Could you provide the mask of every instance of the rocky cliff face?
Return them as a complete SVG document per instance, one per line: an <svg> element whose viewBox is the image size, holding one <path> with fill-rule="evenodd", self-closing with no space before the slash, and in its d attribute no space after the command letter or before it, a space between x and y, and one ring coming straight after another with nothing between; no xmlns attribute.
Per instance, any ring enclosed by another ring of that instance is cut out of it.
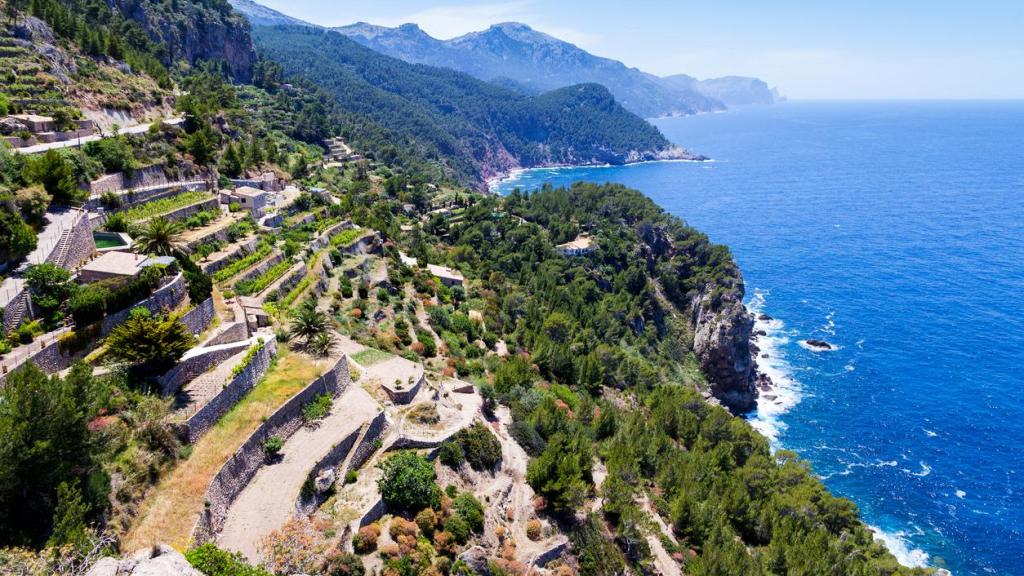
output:
<svg viewBox="0 0 1024 576"><path fill-rule="evenodd" d="M714 306L714 300L708 292L699 293L691 303L692 316L691 320L694 331L694 341L693 346L703 372L709 382L711 394L734 413L748 412L755 407L757 392L755 383L757 372L750 345L750 339L755 320L742 303L742 280L739 292L719 297L719 304Z"/></svg>
<svg viewBox="0 0 1024 576"><path fill-rule="evenodd" d="M224 61L237 81L248 82L251 78L256 56L251 36L249 22L242 16L231 11L230 5L213 2L178 1L172 4L149 1L129 0L112 0L112 6L126 17L138 22L152 39L166 44L168 52L167 62L186 60L190 65L203 60Z"/></svg>

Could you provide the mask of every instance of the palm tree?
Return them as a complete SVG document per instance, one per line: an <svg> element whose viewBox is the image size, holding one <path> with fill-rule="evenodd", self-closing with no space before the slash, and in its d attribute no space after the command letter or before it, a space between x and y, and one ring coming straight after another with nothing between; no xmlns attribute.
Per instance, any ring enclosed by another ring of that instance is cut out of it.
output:
<svg viewBox="0 0 1024 576"><path fill-rule="evenodd" d="M186 253L187 249L182 236L182 227L180 223L161 217L156 217L149 220L146 225L135 232L134 248L146 254L151 254L161 256L179 256Z"/></svg>
<svg viewBox="0 0 1024 576"><path fill-rule="evenodd" d="M336 343L334 338L330 333L325 331L317 334L308 340L307 349L314 354L318 356L325 357L330 355L334 348Z"/></svg>
<svg viewBox="0 0 1024 576"><path fill-rule="evenodd" d="M289 334L292 338L299 338L304 340L308 346L312 342L314 338L321 334L326 334L328 329L328 316L322 311L317 308L315 301L309 300L302 305L295 313L290 327Z"/></svg>

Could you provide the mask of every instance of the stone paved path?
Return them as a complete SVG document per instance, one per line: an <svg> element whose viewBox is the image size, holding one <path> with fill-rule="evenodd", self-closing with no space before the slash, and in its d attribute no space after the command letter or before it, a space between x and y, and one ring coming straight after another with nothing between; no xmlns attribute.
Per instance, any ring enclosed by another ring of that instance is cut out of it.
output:
<svg viewBox="0 0 1024 576"><path fill-rule="evenodd" d="M283 457L280 462L262 467L228 511L228 517L217 544L224 549L240 552L253 562L259 562L258 547L261 541L293 516L302 485L315 464L330 451L333 446L375 416L380 409L376 401L359 386L354 385L335 400L330 414L322 420L317 428L303 427L287 440L281 452Z"/></svg>

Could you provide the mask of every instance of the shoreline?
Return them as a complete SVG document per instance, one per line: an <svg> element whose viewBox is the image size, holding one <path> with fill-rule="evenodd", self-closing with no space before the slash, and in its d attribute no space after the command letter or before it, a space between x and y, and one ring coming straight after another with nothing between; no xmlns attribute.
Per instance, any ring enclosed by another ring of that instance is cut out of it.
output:
<svg viewBox="0 0 1024 576"><path fill-rule="evenodd" d="M514 168L486 179L484 183L489 193L498 194L497 189L503 184L518 181L525 173L547 170L562 170L586 168L598 169L613 168L621 168L651 164L668 163L688 163L701 164L716 163L715 159L695 154L692 158L662 158L629 162L621 164L555 164L523 168Z"/></svg>
<svg viewBox="0 0 1024 576"><path fill-rule="evenodd" d="M785 348L798 336L795 330L786 330L784 321L769 316L765 311L767 297L771 291L755 289L753 295L745 305L748 311L756 320L750 340L755 367L755 380L757 389L756 408L743 417L753 428L768 439L772 452L785 448L779 438L788 427L782 418L802 401L804 387L793 375L793 368L788 362ZM872 533L875 540L882 543L891 554L904 566L929 568L930 554L907 539L908 533L904 527L883 527L876 523L871 523L862 514L859 519ZM952 576L949 571L939 570L935 576ZM800 339L796 341L800 347L809 350ZM817 474L818 479L824 482L825 478Z"/></svg>

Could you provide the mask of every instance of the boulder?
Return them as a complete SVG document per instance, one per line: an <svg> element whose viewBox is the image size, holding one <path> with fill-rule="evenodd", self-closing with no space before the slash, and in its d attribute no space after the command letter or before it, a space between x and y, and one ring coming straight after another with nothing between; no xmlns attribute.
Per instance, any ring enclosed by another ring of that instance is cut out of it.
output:
<svg viewBox="0 0 1024 576"><path fill-rule="evenodd" d="M104 558L99 561L87 572L85 576L117 576L130 574L134 576L205 576L201 572L192 567L183 555L169 546L163 544L137 552L128 558L119 560L112 558Z"/></svg>
<svg viewBox="0 0 1024 576"><path fill-rule="evenodd" d="M333 468L328 468L321 471L316 477L314 481L314 490L318 495L327 493L335 483L336 479L336 475Z"/></svg>
<svg viewBox="0 0 1024 576"><path fill-rule="evenodd" d="M0 118L0 135L12 135L22 131L27 130L27 127L15 118L7 117L3 118Z"/></svg>
<svg viewBox="0 0 1024 576"><path fill-rule="evenodd" d="M486 550L478 545L468 549L459 555L459 559L466 563L475 573L481 576L490 576L488 557Z"/></svg>

